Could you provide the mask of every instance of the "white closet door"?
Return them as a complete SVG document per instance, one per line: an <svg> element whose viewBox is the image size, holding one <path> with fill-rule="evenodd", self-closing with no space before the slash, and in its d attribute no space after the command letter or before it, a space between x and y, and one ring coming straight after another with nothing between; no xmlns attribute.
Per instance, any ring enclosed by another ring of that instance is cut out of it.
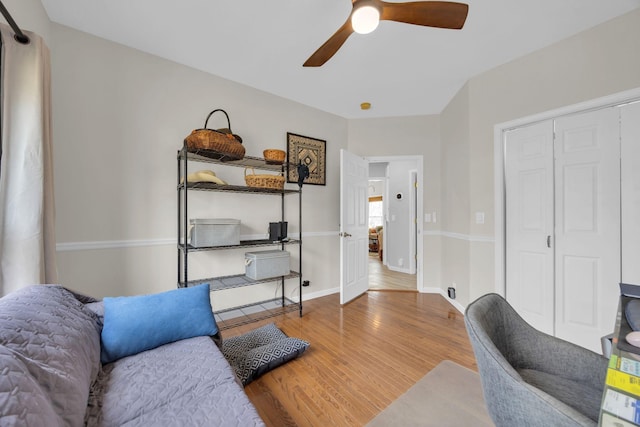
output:
<svg viewBox="0 0 640 427"><path fill-rule="evenodd" d="M555 202L556 206L555 249L556 287L556 336L596 351L600 351L600 337L613 331L619 298L620 264L620 147L619 108L607 108L602 110L556 119L555 124Z"/></svg>
<svg viewBox="0 0 640 427"><path fill-rule="evenodd" d="M640 102L621 107L621 159L622 211L622 283L640 284Z"/></svg>
<svg viewBox="0 0 640 427"><path fill-rule="evenodd" d="M549 334L554 334L554 282L553 251L547 243L553 233L554 208L553 203L553 121L548 121L510 131L505 134L506 230L506 299L526 321L534 327Z"/></svg>

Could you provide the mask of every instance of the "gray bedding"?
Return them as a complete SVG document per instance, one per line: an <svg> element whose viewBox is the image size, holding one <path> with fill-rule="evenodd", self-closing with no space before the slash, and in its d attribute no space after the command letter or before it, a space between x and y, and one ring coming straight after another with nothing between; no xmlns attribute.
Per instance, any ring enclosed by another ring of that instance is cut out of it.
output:
<svg viewBox="0 0 640 427"><path fill-rule="evenodd" d="M78 297L59 286L37 285L0 298L0 426L79 426L85 424L92 426L256 426L264 425L236 378L231 368L210 337L198 337L169 344L104 365L100 365L100 334L102 323L96 311L100 312L100 305Z"/></svg>
<svg viewBox="0 0 640 427"><path fill-rule="evenodd" d="M199 425L258 426L263 424L228 364L210 337L196 337L167 345L113 362L104 366L93 388L87 416L87 426L195 426Z"/></svg>
<svg viewBox="0 0 640 427"><path fill-rule="evenodd" d="M49 426L58 425L79 426L83 424L90 384L96 378L100 368L100 333L93 316L73 295L60 287L50 286L40 286L23 289L0 298L0 393L5 397L0 400L0 425L5 426ZM10 374L6 373L5 368L10 369Z"/></svg>

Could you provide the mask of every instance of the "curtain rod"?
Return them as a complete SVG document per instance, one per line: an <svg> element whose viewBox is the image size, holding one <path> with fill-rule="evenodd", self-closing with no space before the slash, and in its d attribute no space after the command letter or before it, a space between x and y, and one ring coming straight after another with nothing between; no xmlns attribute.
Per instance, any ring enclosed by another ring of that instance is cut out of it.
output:
<svg viewBox="0 0 640 427"><path fill-rule="evenodd" d="M2 2L0 0L0 11L16 35L14 35L15 40L22 44L28 44L30 41L29 37L25 35L22 31L18 26Z"/></svg>

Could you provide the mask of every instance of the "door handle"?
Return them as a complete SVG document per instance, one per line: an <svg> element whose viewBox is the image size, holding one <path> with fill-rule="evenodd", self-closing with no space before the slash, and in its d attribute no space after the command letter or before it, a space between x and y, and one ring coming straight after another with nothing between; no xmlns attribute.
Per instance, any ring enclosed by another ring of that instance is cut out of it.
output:
<svg viewBox="0 0 640 427"><path fill-rule="evenodd" d="M344 237L352 237L352 235L346 232L341 232L340 231L339 236Z"/></svg>
<svg viewBox="0 0 640 427"><path fill-rule="evenodd" d="M551 237L552 236L548 235L546 241L548 249L549 248L551 248Z"/></svg>

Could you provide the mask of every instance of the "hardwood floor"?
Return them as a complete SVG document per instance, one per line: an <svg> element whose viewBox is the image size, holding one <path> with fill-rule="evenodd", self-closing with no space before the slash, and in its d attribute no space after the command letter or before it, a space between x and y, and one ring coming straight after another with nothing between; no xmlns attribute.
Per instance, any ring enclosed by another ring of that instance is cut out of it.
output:
<svg viewBox="0 0 640 427"><path fill-rule="evenodd" d="M392 271L379 260L377 253L370 253L368 261L369 273L369 290L392 290L417 291L417 277L414 275Z"/></svg>
<svg viewBox="0 0 640 427"><path fill-rule="evenodd" d="M462 315L440 295L409 292L390 292L370 291L345 306L340 306L337 294L305 302L303 318L294 313L225 331L225 336L230 337L270 322L274 323L288 335L304 339L311 343L309 349L300 357L266 374L247 386L245 390L268 426L363 426L444 359L448 359L477 371L471 346L467 336Z"/></svg>

